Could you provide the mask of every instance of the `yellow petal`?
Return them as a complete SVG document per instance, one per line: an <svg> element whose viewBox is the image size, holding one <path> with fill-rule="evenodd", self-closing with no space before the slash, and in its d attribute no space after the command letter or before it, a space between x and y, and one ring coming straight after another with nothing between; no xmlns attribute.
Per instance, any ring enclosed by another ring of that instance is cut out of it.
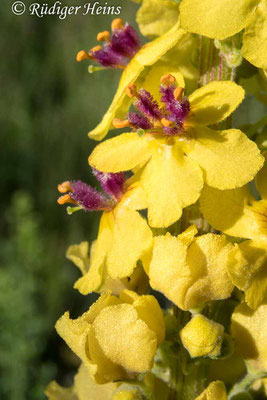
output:
<svg viewBox="0 0 267 400"><path fill-rule="evenodd" d="M139 137L137 133L131 132L129 133L125 133L111 139L105 141L98 145L91 154L89 158L89 164L93 167L104 172L112 172L114 173L122 171L130 170L139 165L147 161L151 154L149 144L145 137Z"/></svg>
<svg viewBox="0 0 267 400"><path fill-rule="evenodd" d="M208 185L222 190L240 187L252 180L258 171L262 166L264 161L255 143L249 140L246 135L239 130L233 129L222 131L216 131L205 127L197 126L195 129L196 139L191 139L191 147L187 153L189 157L199 164L203 171L205 181Z"/></svg>
<svg viewBox="0 0 267 400"><path fill-rule="evenodd" d="M76 288L83 294L85 295L93 291L96 291L100 286L103 280L104 268L106 257L111 247L112 242L113 238L114 220L112 212L104 212L102 216L100 221L98 237L95 246L90 262L90 267L87 273L82 277L77 280L74 286Z"/></svg>
<svg viewBox="0 0 267 400"><path fill-rule="evenodd" d="M209 384L209 385L202 394L195 399L196 400L227 400L227 396L225 386L223 382L219 381L216 381Z"/></svg>
<svg viewBox="0 0 267 400"><path fill-rule="evenodd" d="M154 38L163 34L173 27L176 23L178 18L178 5L175 1L171 0L143 0L142 5L138 11L136 15L136 22L138 23L139 29L143 36L146 36L150 38Z"/></svg>
<svg viewBox="0 0 267 400"><path fill-rule="evenodd" d="M248 185L234 190L220 190L212 188L206 185L201 193L200 202L200 208L206 220L216 229L233 236L247 238L260 238L265 236L259 223L258 224L257 214L253 207L249 206L254 201Z"/></svg>
<svg viewBox="0 0 267 400"><path fill-rule="evenodd" d="M90 338L95 336L92 331L92 323L102 310L111 305L115 305L119 303L119 299L107 293L101 296L91 307L91 308L80 317L74 320L70 319L68 311L56 322L56 329L58 333L65 341L71 349L83 362L88 369L90 374L97 383L105 383L125 376L124 372L120 366L117 366L104 356L102 352L97 347L97 343L90 344ZM95 355L96 352L97 358Z"/></svg>
<svg viewBox="0 0 267 400"><path fill-rule="evenodd" d="M82 317L90 324L93 322L96 317L101 311L103 309L108 306L113 305L119 304L122 302L116 296L112 296L110 292L105 292L99 297L97 301L92 304L89 310L85 313L84 313Z"/></svg>
<svg viewBox="0 0 267 400"><path fill-rule="evenodd" d="M262 199L267 200L267 153L266 151L262 153L263 157L264 155L265 161L263 168L260 170L255 179L257 188L260 194Z"/></svg>
<svg viewBox="0 0 267 400"><path fill-rule="evenodd" d="M74 388L66 388L62 387L59 385L54 381L52 381L48 386L45 391L45 393L48 398L48 400L80 400L76 394L74 390Z"/></svg>
<svg viewBox="0 0 267 400"><path fill-rule="evenodd" d="M187 263L190 269L193 282L188 289L185 298L184 306L188 309L199 307L209 301L228 298L231 294L234 287L228 275L227 269L229 262L229 255L233 249L233 245L228 243L224 235L217 235L209 233L199 237L189 246L187 254Z"/></svg>
<svg viewBox="0 0 267 400"><path fill-rule="evenodd" d="M243 303L237 307L232 315L232 320L231 333L234 339L238 353L244 357L252 368L265 371L267 370L267 321L266 319L267 307L266 301L255 310L250 309L245 303Z"/></svg>
<svg viewBox="0 0 267 400"><path fill-rule="evenodd" d="M200 37L193 34L187 33L177 44L174 48L167 53L161 60L171 68L173 64L183 76L185 81L186 93L189 94L196 90L198 86L199 72L199 64L197 60L199 59Z"/></svg>
<svg viewBox="0 0 267 400"><path fill-rule="evenodd" d="M141 177L141 182L146 193L148 205L148 214L149 224L154 227L166 227L178 220L180 218L183 208L197 201L199 197L203 184L201 171L197 164L184 155L178 146L156 145L152 158L147 164Z"/></svg>
<svg viewBox="0 0 267 400"><path fill-rule="evenodd" d="M127 370L138 372L145 372L151 369L157 346L157 341L156 334L148 328L145 322L141 320L133 306L128 304L114 305L116 306L107 307L101 311L94 321L93 326L95 338L106 357L114 363L122 366ZM112 335L110 330L112 326Z"/></svg>
<svg viewBox="0 0 267 400"><path fill-rule="evenodd" d="M189 227L183 232L179 235L179 240L187 246L189 246L193 241L195 236L197 235L198 231L195 225L192 225Z"/></svg>
<svg viewBox="0 0 267 400"><path fill-rule="evenodd" d="M251 19L251 16L259 0L236 0L233 2L230 0L222 0L214 2L214 0L207 0L203 1L195 0L182 0L180 7L180 14L181 26L188 31L210 37L222 40L237 33L247 26Z"/></svg>
<svg viewBox="0 0 267 400"><path fill-rule="evenodd" d="M238 106L244 98L245 93L242 87L231 81L213 81L192 93L189 97L191 113L192 113L191 120L202 125L209 125L217 123L228 117Z"/></svg>
<svg viewBox="0 0 267 400"><path fill-rule="evenodd" d="M179 238L173 237L168 233L164 236L159 236L154 238L153 256L147 271L150 279L150 284L152 288L162 293L179 307L183 309L186 292L192 281L190 271L186 263L187 246L180 241Z"/></svg>
<svg viewBox="0 0 267 400"><path fill-rule="evenodd" d="M138 62L134 58L124 70L121 77L117 91L108 110L107 111L101 121L96 127L96 128L89 132L88 136L92 139L100 141L106 136L110 128L112 129L112 123L115 117L119 116L122 112L122 109L126 113L130 103L130 99L126 96L125 89L128 85L136 81L139 76L145 67Z"/></svg>
<svg viewBox="0 0 267 400"><path fill-rule="evenodd" d="M66 257L74 263L80 270L83 275L88 271L90 262L88 257L89 243L87 242L82 242L78 245L72 245L68 248L67 252Z"/></svg>
<svg viewBox="0 0 267 400"><path fill-rule="evenodd" d="M136 55L135 54L134 60L135 60L142 65L147 66L153 65L157 61L165 54L176 45L179 41L186 34L185 30L180 28L179 20L171 29L161 36L150 42L144 45Z"/></svg>
<svg viewBox="0 0 267 400"><path fill-rule="evenodd" d="M147 201L145 193L140 183L140 174L141 173L137 172L128 179L126 183L127 189L122 198L120 203L123 207L124 205L133 210L141 210L147 208Z"/></svg>
<svg viewBox="0 0 267 400"><path fill-rule="evenodd" d="M97 368L95 364L88 357L87 344L87 340L88 334L92 326L87 322L85 313L79 318L75 320L70 319L68 311L56 322L56 329L59 335L64 339L67 344L71 349L85 364L94 376L97 372Z"/></svg>
<svg viewBox="0 0 267 400"><path fill-rule="evenodd" d="M259 68L267 69L267 65L267 9L267 5L265 0L259 1L259 3L255 13L251 22L246 28L243 37L243 42L242 53L245 58L251 63Z"/></svg>
<svg viewBox="0 0 267 400"><path fill-rule="evenodd" d="M95 335L93 327L88 334L88 345L90 353L90 356L93 362L97 369L95 374L93 375L93 379L99 384L104 384L124 379L127 379L127 373L122 366L115 363L108 357L107 357L97 339ZM89 368L90 375L92 374Z"/></svg>
<svg viewBox="0 0 267 400"><path fill-rule="evenodd" d="M94 400L99 399L108 400L112 398L113 392L117 389L118 385L117 383L108 383L100 385L95 382L91 377L85 365L81 363L78 373L75 375L74 380L75 390L78 396L79 400Z"/></svg>
<svg viewBox="0 0 267 400"><path fill-rule="evenodd" d="M131 83L135 82L145 68L145 66L153 65L158 60L169 50L175 46L185 33L184 29L180 29L178 22L176 25L163 35L151 42L145 44L130 62L123 72L118 89L108 110L99 124L93 131L89 132L89 137L96 140L101 140L106 136L114 118L121 115L123 110L127 112L126 108L129 107L130 101L125 92L125 88Z"/></svg>
<svg viewBox="0 0 267 400"><path fill-rule="evenodd" d="M141 294L146 293L149 287L148 278L142 266L138 262L137 265L133 272L129 277L122 279L112 279L106 272L104 280L98 292L103 293L101 292L111 291L115 295L120 295L123 290L127 289L136 291L136 293Z"/></svg>
<svg viewBox="0 0 267 400"><path fill-rule="evenodd" d="M267 293L267 241L248 240L236 247L236 250L233 254L234 259L231 265L229 265L228 272L233 282L237 287L245 292L245 299L250 308L255 309L261 304Z"/></svg>
<svg viewBox="0 0 267 400"><path fill-rule="evenodd" d="M136 310L140 319L144 321L150 329L156 333L158 342L158 345L162 343L165 337L165 325L162 311L155 297L150 295L139 296L139 298L133 302L133 306Z"/></svg>
<svg viewBox="0 0 267 400"><path fill-rule="evenodd" d="M114 218L115 222L112 245L107 258L107 270L109 275L113 278L124 278L131 275L135 267L138 260L147 252L148 252L152 245L152 233L145 220L138 212L122 206L118 205L116 209L114 209Z"/></svg>
<svg viewBox="0 0 267 400"><path fill-rule="evenodd" d="M200 314L197 314L191 319L179 333L183 345L188 351L191 357L191 358L205 356L216 356L220 355L223 338L224 330L223 326L207 318Z"/></svg>

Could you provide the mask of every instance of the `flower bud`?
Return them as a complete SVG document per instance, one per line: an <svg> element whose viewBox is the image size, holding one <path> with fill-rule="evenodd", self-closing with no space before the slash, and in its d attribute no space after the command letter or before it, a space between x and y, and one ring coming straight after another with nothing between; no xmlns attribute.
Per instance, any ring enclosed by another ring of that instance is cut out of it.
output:
<svg viewBox="0 0 267 400"><path fill-rule="evenodd" d="M180 332L180 337L184 346L188 351L192 358L204 356L215 357L219 355L221 351L221 347L223 338L224 328L222 325L208 319L200 314L194 316Z"/></svg>

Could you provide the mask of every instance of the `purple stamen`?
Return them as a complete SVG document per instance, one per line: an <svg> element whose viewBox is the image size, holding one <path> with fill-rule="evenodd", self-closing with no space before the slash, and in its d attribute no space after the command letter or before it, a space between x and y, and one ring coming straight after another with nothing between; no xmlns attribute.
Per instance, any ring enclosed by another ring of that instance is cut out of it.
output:
<svg viewBox="0 0 267 400"><path fill-rule="evenodd" d="M71 199L75 201L79 205L87 211L105 210L110 208L110 202L108 198L99 192L95 189L81 181L70 181L70 185L72 192L69 193Z"/></svg>
<svg viewBox="0 0 267 400"><path fill-rule="evenodd" d="M126 24L123 29L118 29L113 32L110 40L111 42L112 49L118 53L127 57L132 58L135 54L140 48L140 42L139 38L137 34L132 27L128 24Z"/></svg>
<svg viewBox="0 0 267 400"><path fill-rule="evenodd" d="M169 127L163 127L163 129L166 135L170 136L174 136L180 133L182 129L182 122L179 126L176 122L176 125L172 127L173 126Z"/></svg>
<svg viewBox="0 0 267 400"><path fill-rule="evenodd" d="M107 67L111 67L116 68L120 66L126 66L128 62L127 58L123 55L120 54L114 50L110 44L105 44L103 48L94 52L91 53L92 55L102 66Z"/></svg>
<svg viewBox="0 0 267 400"><path fill-rule="evenodd" d="M137 129L139 128L144 130L151 129L153 126L148 119L144 116L136 112L129 112L127 116L127 118L131 124L132 125Z"/></svg>
<svg viewBox="0 0 267 400"><path fill-rule="evenodd" d="M173 85L168 86L164 85L160 85L160 92L162 95L161 100L165 105L166 110L168 114L167 118L171 121L174 121L178 126L182 124L187 116L190 110L190 105L188 100L185 96L181 101L175 99L174 94L175 86Z"/></svg>
<svg viewBox="0 0 267 400"><path fill-rule="evenodd" d="M153 97L149 92L144 89L140 89L138 93L138 97L134 104L135 107L142 113L147 117L153 120L159 120L162 118L162 114L157 103L153 98Z"/></svg>
<svg viewBox="0 0 267 400"><path fill-rule="evenodd" d="M116 199L120 199L122 195L124 192L125 180L126 182L125 174L121 172L122 173L104 173L99 171L93 168L93 172L95 176L100 183L103 189L107 195L111 196Z"/></svg>

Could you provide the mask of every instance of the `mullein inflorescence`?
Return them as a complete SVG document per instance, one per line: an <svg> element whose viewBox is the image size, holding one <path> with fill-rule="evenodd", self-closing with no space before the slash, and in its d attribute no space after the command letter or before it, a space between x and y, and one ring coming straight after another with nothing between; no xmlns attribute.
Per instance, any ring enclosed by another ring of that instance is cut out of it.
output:
<svg viewBox="0 0 267 400"><path fill-rule="evenodd" d="M212 1L180 0L181 22L176 1L143 0L137 19L143 31L154 37L158 36L156 19L165 20L158 12L164 8L171 21L177 21L172 28L142 47L138 36L131 26L118 19L112 21L111 30L99 33L97 39L105 44L77 54L77 60L90 59L100 63L102 70L108 67L124 69L118 90L109 109L96 129L88 135L97 140L103 139L110 128L122 128L128 131L98 144L89 157L89 163L103 191L97 190L81 181L66 181L59 185L59 204L70 203L69 214L77 210L102 212L98 235L90 247L87 241L70 247L66 256L80 269L82 275L74 285L82 294L99 293L101 297L80 317L72 320L67 312L56 323L57 332L82 361L71 388L64 388L52 381L45 392L50 400L214 400L267 398L267 331L266 327L267 295L267 232L266 228L267 174L267 151L261 153L256 144L242 130L231 128L230 116L244 99L244 89L231 80L222 80L225 69L231 78L238 77L238 71L232 72L218 42L191 34L202 34L217 40L223 40L245 28L242 51L245 57L259 67L266 68L266 58L258 47L255 58L251 56L251 43L262 41L264 17L267 13L264 1L237 1L234 7L242 16L232 15L227 22L230 4L226 0L215 6ZM190 65L195 55L200 68ZM197 228L192 222L207 227L205 231ZM164 295L159 305L157 291ZM210 53L204 52L208 40ZM206 81L206 86L198 87L199 82ZM253 17L258 25L251 27ZM260 71L260 77L266 76L266 71Z"/></svg>

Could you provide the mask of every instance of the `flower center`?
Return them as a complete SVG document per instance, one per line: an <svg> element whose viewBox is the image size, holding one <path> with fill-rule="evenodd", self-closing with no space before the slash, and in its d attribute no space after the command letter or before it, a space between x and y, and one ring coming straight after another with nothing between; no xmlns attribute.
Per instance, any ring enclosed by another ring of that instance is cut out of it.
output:
<svg viewBox="0 0 267 400"><path fill-rule="evenodd" d="M115 128L120 128L130 126L135 130L141 129L144 130L149 130L150 133L157 133L172 136L181 135L184 131L184 123L190 111L190 104L187 97L183 97L184 89L175 85L175 78L169 74L162 77L159 89L161 96L161 106L156 102L151 94L147 90L143 89L137 90L134 84L129 85L126 90L128 96L134 99L133 104L136 110L136 111L128 113L126 120L122 121L116 119L112 122Z"/></svg>
<svg viewBox="0 0 267 400"><path fill-rule="evenodd" d="M88 53L83 50L78 53L76 59L79 62L85 59L91 59L98 62L102 67L123 68L129 63L129 59L133 58L136 53L140 48L140 40L134 29L127 23L124 26L124 22L119 18L112 20L111 29L112 33L105 31L98 33L97 38L98 42L104 42L104 46L94 46ZM99 69L90 65L89 72Z"/></svg>

